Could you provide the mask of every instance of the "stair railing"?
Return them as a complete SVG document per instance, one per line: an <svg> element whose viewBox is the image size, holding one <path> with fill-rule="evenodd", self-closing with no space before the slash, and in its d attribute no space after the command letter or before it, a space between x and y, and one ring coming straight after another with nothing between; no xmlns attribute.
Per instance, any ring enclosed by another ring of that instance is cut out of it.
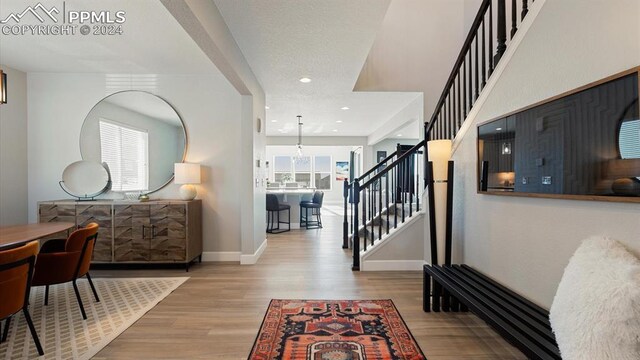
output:
<svg viewBox="0 0 640 360"><path fill-rule="evenodd" d="M399 145L394 153L386 158L369 171L357 178L350 184L347 180L344 184L344 207L345 211L343 229L344 242L343 247L347 247L351 244L353 256L353 270L360 270L360 254L361 246L364 251L407 220L420 210L420 201L424 187L427 182L421 157L425 156L424 152L425 140L408 149L404 149ZM351 204L351 232L348 224L349 217L347 213L348 203Z"/></svg>
<svg viewBox="0 0 640 360"><path fill-rule="evenodd" d="M428 165L428 158L426 142L430 140L455 138L464 121L476 102L498 63L509 45L510 41L507 37L507 13L511 12L510 39L516 34L519 25L528 13L528 0L511 0L508 5L506 0L483 0L435 108L434 112L429 121L425 123L423 140L407 151L401 151L400 147L393 153L359 177L350 182L345 180L343 193L344 199L343 248L352 247L353 253L353 270L360 270L360 231L363 231L363 250L375 244L376 238L380 240L383 234L388 234L392 223L394 228L420 209L420 198L424 189L432 190L431 169ZM424 181L421 188L418 174L421 167ZM428 207L433 210L433 194L430 194ZM416 159L422 148L423 162ZM435 224L431 223L431 232L435 231ZM394 213L391 220L390 208ZM497 45L494 51L494 38ZM348 216L348 208L352 210Z"/></svg>
<svg viewBox="0 0 640 360"><path fill-rule="evenodd" d="M351 248L349 238L354 230L354 201L350 191L352 188L355 179L351 180L345 179L343 183L344 212L343 227L343 242L342 249ZM361 183L365 182L380 171L385 168L397 158L398 150L395 151L380 161L374 166L356 179Z"/></svg>
<svg viewBox="0 0 640 360"><path fill-rule="evenodd" d="M438 139L451 139L455 137L501 58L509 45L510 40L516 34L518 27L529 11L528 0L512 0L508 2L504 0L484 0L471 26L470 31L464 43L429 122L429 140ZM511 12L510 39L507 38L507 15ZM494 49L494 38L497 44Z"/></svg>

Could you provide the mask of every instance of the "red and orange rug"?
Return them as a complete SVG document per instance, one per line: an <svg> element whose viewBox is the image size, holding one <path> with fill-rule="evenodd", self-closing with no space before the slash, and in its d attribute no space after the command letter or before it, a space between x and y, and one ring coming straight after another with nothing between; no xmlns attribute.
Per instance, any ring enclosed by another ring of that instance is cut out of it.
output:
<svg viewBox="0 0 640 360"><path fill-rule="evenodd" d="M426 359L395 306L391 300L272 300L266 314L248 360L395 360L421 360Z"/></svg>

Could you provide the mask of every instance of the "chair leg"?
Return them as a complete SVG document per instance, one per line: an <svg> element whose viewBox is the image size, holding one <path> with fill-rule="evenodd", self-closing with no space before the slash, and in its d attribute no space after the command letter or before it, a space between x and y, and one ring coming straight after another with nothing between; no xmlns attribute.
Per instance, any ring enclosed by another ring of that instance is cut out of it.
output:
<svg viewBox="0 0 640 360"><path fill-rule="evenodd" d="M86 320L87 318L80 295L76 282L76 280L73 280L72 284L76 295L77 301L79 305L83 319Z"/></svg>
<svg viewBox="0 0 640 360"><path fill-rule="evenodd" d="M288 229L290 232L291 228L291 210L290 208L286 211L288 211Z"/></svg>
<svg viewBox="0 0 640 360"><path fill-rule="evenodd" d="M96 300L96 302L100 302L100 300L98 294L90 276L91 275L87 272L86 276L87 278L93 293Z"/></svg>
<svg viewBox="0 0 640 360"><path fill-rule="evenodd" d="M49 285L46 285L45 288L45 294L44 305L46 306L48 305L49 289Z"/></svg>
<svg viewBox="0 0 640 360"><path fill-rule="evenodd" d="M41 345L35 328L33 324L32 320L28 311L25 306L25 308L23 308L23 312L26 320L33 339L34 341L39 355L44 355L44 352Z"/></svg>
<svg viewBox="0 0 640 360"><path fill-rule="evenodd" d="M0 337L0 343L5 342L7 338L10 325L12 317L11 316L6 319L5 324L4 331L3 331L1 336Z"/></svg>

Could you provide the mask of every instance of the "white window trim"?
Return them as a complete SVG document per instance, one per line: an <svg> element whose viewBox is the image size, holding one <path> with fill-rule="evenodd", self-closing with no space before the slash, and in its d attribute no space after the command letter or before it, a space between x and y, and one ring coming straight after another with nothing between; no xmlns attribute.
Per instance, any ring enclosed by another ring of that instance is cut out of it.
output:
<svg viewBox="0 0 640 360"><path fill-rule="evenodd" d="M134 126L120 122L101 117L99 120L98 125L102 122L123 128L147 134L146 143L147 148L145 152L145 158L144 160L145 164L144 168L145 174L145 184L143 185L143 189L127 190L111 190L117 192L134 192L138 191L140 192L149 190L149 135L147 129L138 128ZM99 141L101 141L100 136L99 137ZM97 132L100 132L99 128Z"/></svg>
<svg viewBox="0 0 640 360"><path fill-rule="evenodd" d="M319 154L315 155L303 155L310 157L311 165L311 171L301 171L297 173L310 174L310 188L317 188L315 181L315 174L318 173L324 174L329 173L330 175L330 187L327 189L318 189L321 190L329 191L333 190L334 186L335 167L333 161L333 155L326 155ZM291 159L291 171L288 173L295 182L295 178L296 170L295 165L294 156L290 155L274 155L272 158L272 162L274 165L270 171L270 175L274 182L276 178L276 174L287 174L287 172L277 171L275 169L276 157L287 157ZM323 172L316 171L316 157L329 157L330 172Z"/></svg>

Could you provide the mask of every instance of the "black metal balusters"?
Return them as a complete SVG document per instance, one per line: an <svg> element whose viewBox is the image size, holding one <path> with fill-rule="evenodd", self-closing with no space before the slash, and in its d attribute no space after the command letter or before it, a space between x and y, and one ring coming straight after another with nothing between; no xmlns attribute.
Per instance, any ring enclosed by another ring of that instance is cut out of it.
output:
<svg viewBox="0 0 640 360"><path fill-rule="evenodd" d="M516 0L512 0L512 26L510 36L512 39L517 31L517 5Z"/></svg>
<svg viewBox="0 0 640 360"><path fill-rule="evenodd" d="M498 5L497 10L497 45L496 54L494 58L494 63L496 66L499 62L506 49L506 9L505 0L496 0Z"/></svg>
<svg viewBox="0 0 640 360"><path fill-rule="evenodd" d="M343 189L344 204L343 211L344 209L343 219L343 243L342 248L346 250L349 246L348 231L349 227L348 222L348 209L349 187L349 183L348 179L345 179Z"/></svg>

